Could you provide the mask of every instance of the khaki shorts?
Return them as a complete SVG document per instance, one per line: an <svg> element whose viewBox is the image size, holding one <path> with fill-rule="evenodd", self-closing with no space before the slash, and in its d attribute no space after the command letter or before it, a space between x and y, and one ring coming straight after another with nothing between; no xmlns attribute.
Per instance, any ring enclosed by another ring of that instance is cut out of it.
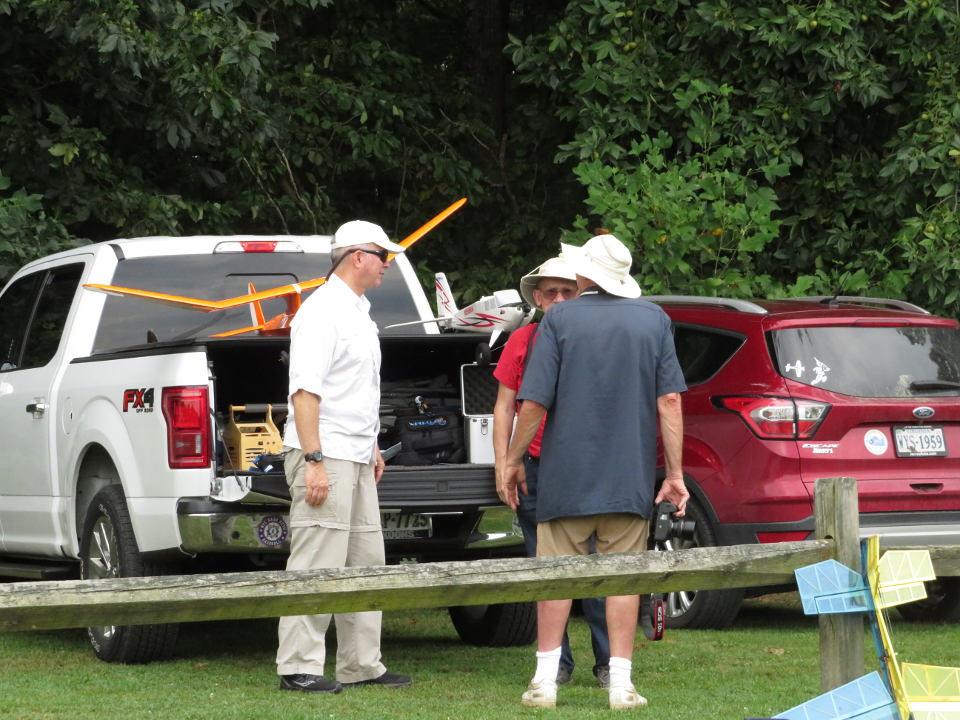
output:
<svg viewBox="0 0 960 720"><path fill-rule="evenodd" d="M632 552L646 550L650 522L638 515L626 513L610 513L586 516L559 518L538 524L537 537L537 557L548 557L578 555L585 555L591 553L591 542L595 535L595 549L597 553Z"/></svg>

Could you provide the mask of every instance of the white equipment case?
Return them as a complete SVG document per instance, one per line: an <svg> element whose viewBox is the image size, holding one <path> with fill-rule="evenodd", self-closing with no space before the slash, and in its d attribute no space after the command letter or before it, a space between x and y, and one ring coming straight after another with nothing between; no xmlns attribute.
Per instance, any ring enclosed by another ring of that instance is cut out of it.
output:
<svg viewBox="0 0 960 720"><path fill-rule="evenodd" d="M467 459L468 463L494 464L495 460L493 441L493 412L499 384L493 375L495 364L481 366L475 363L461 365L461 393L462 411L464 418Z"/></svg>

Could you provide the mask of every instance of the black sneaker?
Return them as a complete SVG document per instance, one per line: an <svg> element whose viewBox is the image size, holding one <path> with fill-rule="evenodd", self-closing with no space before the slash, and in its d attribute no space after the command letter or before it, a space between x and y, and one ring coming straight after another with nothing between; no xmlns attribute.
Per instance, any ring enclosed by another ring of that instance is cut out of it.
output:
<svg viewBox="0 0 960 720"><path fill-rule="evenodd" d="M376 678L350 683L343 683L343 687L352 687L366 685L377 685L390 688L400 688L412 685L412 678L409 676L385 671L383 674Z"/></svg>
<svg viewBox="0 0 960 720"><path fill-rule="evenodd" d="M306 674L281 675L280 684L280 690L300 691L311 693L324 693L335 694L341 692L343 686L338 682L316 675Z"/></svg>
<svg viewBox="0 0 960 720"><path fill-rule="evenodd" d="M564 667L559 667L556 679L556 685L562 685L570 683L572 679L572 670Z"/></svg>
<svg viewBox="0 0 960 720"><path fill-rule="evenodd" d="M598 665L594 667L593 672L600 688L609 689L609 665Z"/></svg>

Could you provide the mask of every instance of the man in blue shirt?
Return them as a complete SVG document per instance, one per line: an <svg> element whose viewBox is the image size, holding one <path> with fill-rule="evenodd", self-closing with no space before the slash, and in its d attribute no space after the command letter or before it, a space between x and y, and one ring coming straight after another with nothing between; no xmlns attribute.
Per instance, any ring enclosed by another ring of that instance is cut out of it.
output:
<svg viewBox="0 0 960 720"><path fill-rule="evenodd" d="M587 555L592 540L600 553L646 550L649 519L654 503L665 499L677 505L681 516L689 496L682 477L682 416L680 393L687 389L675 354L669 318L658 306L638 299L641 290L630 274L631 253L617 238L610 234L594 236L581 248L563 245L561 256L575 271L581 296L551 308L543 318L518 397L523 402L507 457L502 500L516 510L519 490L525 492L522 457L547 411L538 493L538 556ZM607 597L607 618L611 649L609 705L613 709L637 708L647 703L630 681L639 602L638 595ZM556 679L562 635L570 610L570 599L538 602L538 668L521 701L527 706L555 707ZM656 428L659 420L667 476L655 498Z"/></svg>

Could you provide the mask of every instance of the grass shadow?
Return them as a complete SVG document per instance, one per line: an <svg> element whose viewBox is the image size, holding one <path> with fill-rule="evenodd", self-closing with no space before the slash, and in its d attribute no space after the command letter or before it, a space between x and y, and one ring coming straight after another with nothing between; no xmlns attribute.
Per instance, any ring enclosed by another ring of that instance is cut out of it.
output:
<svg viewBox="0 0 960 720"><path fill-rule="evenodd" d="M772 629L776 628L786 630L805 629L816 626L818 622L816 616L804 616L798 593L792 592L766 595L745 600L733 626L734 628L749 629Z"/></svg>

